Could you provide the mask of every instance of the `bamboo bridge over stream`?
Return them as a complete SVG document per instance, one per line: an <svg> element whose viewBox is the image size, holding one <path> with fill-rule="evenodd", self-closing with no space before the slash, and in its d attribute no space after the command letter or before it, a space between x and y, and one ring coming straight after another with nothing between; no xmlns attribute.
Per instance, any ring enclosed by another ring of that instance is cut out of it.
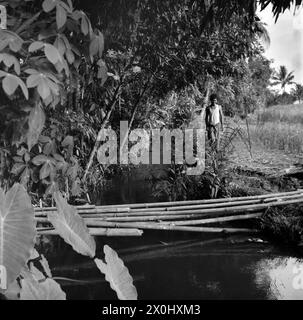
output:
<svg viewBox="0 0 303 320"><path fill-rule="evenodd" d="M256 233L260 230L248 228L233 228L225 225L236 221L247 220L255 220L261 217L268 208L273 208L303 203L303 188L295 191L243 197L213 199L170 202L144 203L99 206L91 205L75 206L77 212L84 220L88 228L91 235L98 236L142 236L144 230L182 231L185 232L208 233L221 233L225 234L242 233ZM47 218L48 213L56 211L55 207L36 208L35 209L35 216L39 226L37 229L39 235L57 235L57 231L53 228Z"/></svg>

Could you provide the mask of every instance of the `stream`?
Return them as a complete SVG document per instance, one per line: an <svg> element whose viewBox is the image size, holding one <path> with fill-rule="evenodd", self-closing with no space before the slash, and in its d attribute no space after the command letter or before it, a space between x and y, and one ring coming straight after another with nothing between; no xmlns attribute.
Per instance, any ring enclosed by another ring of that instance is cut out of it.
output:
<svg viewBox="0 0 303 320"><path fill-rule="evenodd" d="M252 236L222 236L191 233L160 231L145 231L142 237L96 237L97 247L97 257L102 257L103 245L107 244L116 250L133 276L139 299L194 299L198 300L221 299L303 299L303 260L303 256L287 247L280 247L261 238L256 238ZM116 295L92 261L76 253L62 240L57 237L44 237L41 245L44 253L52 269L53 275L60 284L67 295L67 299L95 299L99 300L116 299ZM144 179L138 180L135 175L130 174L127 179L111 181L111 186L101 194L95 196L100 202L96 204L130 203L155 201L151 195L151 184Z"/></svg>
<svg viewBox="0 0 303 320"><path fill-rule="evenodd" d="M298 257L290 248L280 248L261 240L242 236L222 237L197 236L191 237L182 233L176 235L151 232L140 238L97 238L97 248L98 256L102 257L102 247L106 243L116 250L133 276L139 299L195 299L199 300L210 299L303 299L303 289L301 280L303 276L303 259ZM56 248L51 248L45 243L45 254L52 269L53 277L59 277L58 281L67 295L67 299L95 299L99 300L116 299L115 293L109 287L93 262L75 253L61 240L55 240ZM69 278L82 281L76 282L59 278Z"/></svg>

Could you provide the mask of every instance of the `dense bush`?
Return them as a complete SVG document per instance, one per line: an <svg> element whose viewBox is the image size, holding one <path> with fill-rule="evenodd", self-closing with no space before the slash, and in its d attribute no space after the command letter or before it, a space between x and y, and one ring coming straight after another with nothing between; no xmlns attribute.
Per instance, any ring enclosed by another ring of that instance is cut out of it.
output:
<svg viewBox="0 0 303 320"><path fill-rule="evenodd" d="M2 88L0 92L2 115L0 122L0 153L5 160L1 162L1 185L9 185L18 180L31 191L37 191L41 195L50 194L59 189L76 196L82 193L79 178L82 146L89 136L94 138L94 134L87 125L88 118L79 112L73 112L75 106L70 100L77 91L82 90L81 79L87 75L88 71L96 70L89 76L96 76L95 81L101 84L106 78L106 70L102 58L104 46L104 40L101 32L92 28L90 21L84 12L73 7L72 1L33 0L27 1L14 0L0 2L6 5L8 16L7 24L8 29L0 30L1 45L0 50L1 69L0 74Z"/></svg>
<svg viewBox="0 0 303 320"><path fill-rule="evenodd" d="M296 102L296 97L292 94L285 92L281 94L280 93L270 92L267 99L267 107L278 105L285 105L292 104L295 100Z"/></svg>
<svg viewBox="0 0 303 320"><path fill-rule="evenodd" d="M280 209L269 209L263 216L261 220L261 228L272 237L278 241L288 244L297 245L302 245L303 225L302 212L303 208L302 205L289 205L284 208Z"/></svg>
<svg viewBox="0 0 303 320"><path fill-rule="evenodd" d="M270 73L268 61L262 55L262 49L259 44L260 24L254 7L235 1L227 20L218 1L211 3L203 1L132 1L120 3L121 7L113 9L114 4L111 0L98 2L97 7L91 7L91 3L75 2L79 7L90 7L92 18L101 31L93 27L86 13L76 8L71 0L25 0L0 1L8 7L8 30L0 30L1 41L0 52L1 106L4 116L0 120L0 150L1 166L0 171L1 185L8 186L19 180L30 191L47 197L59 189L71 197L80 197L87 189L87 185L95 185L104 177L119 171L115 168L101 166L94 160L100 141L100 129L110 126L117 130L120 120L129 120L129 126L168 127L186 126L193 116L197 105L202 108L204 99L212 90L219 93L221 105L231 114L246 114L263 103L265 85ZM173 102L177 94L178 103Z"/></svg>

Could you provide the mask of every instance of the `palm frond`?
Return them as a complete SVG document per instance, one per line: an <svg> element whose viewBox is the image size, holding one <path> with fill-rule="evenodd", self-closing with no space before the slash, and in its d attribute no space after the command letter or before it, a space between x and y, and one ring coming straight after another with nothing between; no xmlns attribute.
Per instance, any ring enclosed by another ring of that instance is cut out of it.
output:
<svg viewBox="0 0 303 320"><path fill-rule="evenodd" d="M256 20L254 24L254 28L257 36L264 44L267 47L269 47L271 40L267 28L266 30L266 25L263 21L262 23L258 17L256 17Z"/></svg>
<svg viewBox="0 0 303 320"><path fill-rule="evenodd" d="M270 85L272 86L279 85L282 83L280 81L276 81L274 83L273 81Z"/></svg>

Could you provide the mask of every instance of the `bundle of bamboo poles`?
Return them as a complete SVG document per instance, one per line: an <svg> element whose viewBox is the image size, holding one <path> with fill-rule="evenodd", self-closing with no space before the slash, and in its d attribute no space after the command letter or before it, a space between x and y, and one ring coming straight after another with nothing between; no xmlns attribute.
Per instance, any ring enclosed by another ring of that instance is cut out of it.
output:
<svg viewBox="0 0 303 320"><path fill-rule="evenodd" d="M92 235L109 236L141 236L144 230L169 230L195 232L224 233L245 233L258 232L258 230L243 228L227 228L221 227L223 223L259 218L267 208L303 203L303 190L300 189L295 191L254 196L200 200L169 202L145 203L116 205L96 206L92 205L76 206L78 213L82 216ZM38 233L56 235L56 231L51 227L47 217L48 213L56 211L56 207L48 207L44 208L35 208L35 214L37 222L43 226L38 228ZM210 227L213 224L221 224L220 227Z"/></svg>

